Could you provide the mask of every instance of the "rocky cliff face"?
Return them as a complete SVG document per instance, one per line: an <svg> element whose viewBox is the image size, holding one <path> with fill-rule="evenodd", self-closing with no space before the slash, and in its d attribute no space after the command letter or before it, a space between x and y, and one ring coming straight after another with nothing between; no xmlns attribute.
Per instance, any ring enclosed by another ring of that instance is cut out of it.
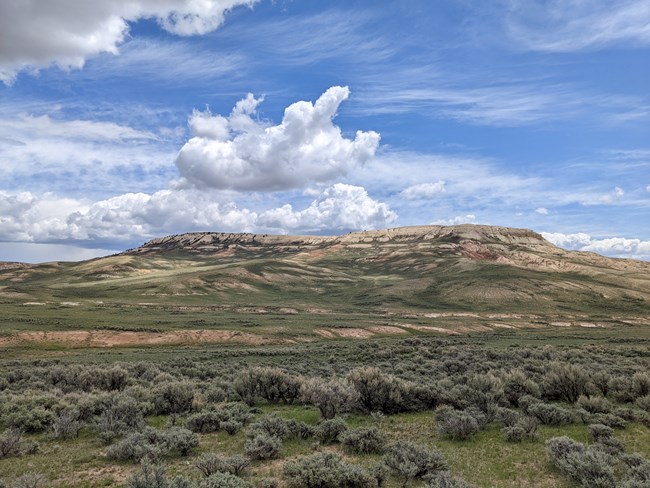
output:
<svg viewBox="0 0 650 488"><path fill-rule="evenodd" d="M215 252L228 247L241 247L256 248L274 246L282 248L310 248L361 244L404 243L418 241L425 243L435 241L458 243L465 241L472 241L485 244L499 244L511 246L538 246L554 248L552 244L547 241L539 234L527 229L519 229L502 227L465 224L456 226L421 226L403 227L381 230L354 232L339 236L296 236L265 234L204 232L205 233L189 233L154 239L137 248L128 251L127 254L143 254L170 251L178 251L198 254Z"/></svg>

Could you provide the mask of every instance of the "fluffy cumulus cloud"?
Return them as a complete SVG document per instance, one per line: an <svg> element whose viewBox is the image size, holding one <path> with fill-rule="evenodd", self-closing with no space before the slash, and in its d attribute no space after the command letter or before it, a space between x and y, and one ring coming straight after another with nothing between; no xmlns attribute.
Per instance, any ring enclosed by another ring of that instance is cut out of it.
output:
<svg viewBox="0 0 650 488"><path fill-rule="evenodd" d="M535 209L535 211L536 213L542 215L548 215L549 213L548 209L544 207L539 207Z"/></svg>
<svg viewBox="0 0 650 488"><path fill-rule="evenodd" d="M266 211L260 215L258 223L265 227L290 230L299 229L308 231L331 230L342 231L346 230L377 229L385 228L396 220L397 214L386 205L371 198L363 187L338 183L326 189L312 201L306 209L299 211L294 211L293 207L288 204L278 208Z"/></svg>
<svg viewBox="0 0 650 488"><path fill-rule="evenodd" d="M300 100L286 108L281 123L275 126L255 119L256 109L263 100L250 94L236 105L228 117L195 110L189 120L189 126L194 136L181 148L175 162L182 178L181 186L191 186L202 188L230 189L240 191L275 191L302 187L314 182L327 182L344 175L374 156L380 140L380 135L372 131L357 131L354 140L343 136L339 127L332 122L341 103L349 97L348 87L333 86L321 95L315 103Z"/></svg>
<svg viewBox="0 0 650 488"><path fill-rule="evenodd" d="M81 68L88 57L102 52L117 53L119 44L128 36L129 22L144 18L155 18L163 29L180 36L201 35L217 29L223 22L225 13L236 6L253 4L258 0L106 0L98 1L76 0L3 0L0 4L0 80L9 85L20 70L26 68L37 69L55 63L64 68Z"/></svg>
<svg viewBox="0 0 650 488"><path fill-rule="evenodd" d="M543 237L554 244L560 247L572 250L589 251L616 257L624 257L642 259L650 259L650 241L643 241L639 239L631 239L619 237L606 238L602 239L594 239L589 234L583 233L566 234L560 233L551 233L541 232Z"/></svg>
<svg viewBox="0 0 650 488"><path fill-rule="evenodd" d="M27 192L15 194L0 191L0 235L5 242L24 242L108 244L120 247L135 240L174 233L202 230L238 232L273 230L279 232L337 231L382 228L394 222L397 216L386 204L372 199L362 187L340 184L336 184L321 191L306 209L296 211L289 205L258 212L238 206L217 193L187 189L166 189L151 194L141 193L129 193L92 203L79 200L61 198L51 194L38 195Z"/></svg>
<svg viewBox="0 0 650 488"><path fill-rule="evenodd" d="M445 186L445 181L438 181L431 183L423 183L410 186L401 192L400 196L409 200L420 199L427 199L435 197L437 195L446 191Z"/></svg>

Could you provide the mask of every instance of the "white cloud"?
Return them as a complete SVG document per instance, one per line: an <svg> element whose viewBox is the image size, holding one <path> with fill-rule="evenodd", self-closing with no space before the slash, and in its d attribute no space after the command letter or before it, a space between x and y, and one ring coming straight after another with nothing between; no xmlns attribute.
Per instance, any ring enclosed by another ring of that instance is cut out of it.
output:
<svg viewBox="0 0 650 488"><path fill-rule="evenodd" d="M124 126L111 122L107 122L83 120L54 120L47 114L37 116L25 114L12 118L0 119L0 133L11 134L16 138L37 136L41 138L50 137L102 141L147 140L158 139L155 135L149 132L137 130L128 126Z"/></svg>
<svg viewBox="0 0 650 488"><path fill-rule="evenodd" d="M625 194L624 190L617 186L613 190L606 194L598 196L595 200L591 199L585 199L582 203L587 205L598 204L611 204L621 199Z"/></svg>
<svg viewBox="0 0 650 488"><path fill-rule="evenodd" d="M304 101L294 103L285 109L282 122L278 125L271 125L252 118L261 100L250 94L236 105L229 117L194 111L188 122L195 135L181 148L175 163L183 179L182 185L190 184L199 188L230 189L240 191L273 191L302 187L313 182L326 182L346 174L353 168L362 164L374 155L381 137L375 132L357 131L354 141L343 136L339 127L331 123L339 106L349 95L348 87L330 87L314 104Z"/></svg>
<svg viewBox="0 0 650 488"><path fill-rule="evenodd" d="M387 205L371 198L364 188L338 183L319 193L307 208L295 211L290 204L260 212L240 207L219 193L192 189L161 190L152 194L140 193L128 193L92 203L85 201L58 197L52 194L37 195L29 192L14 194L0 191L0 241L9 242L110 244L115 247L136 240L175 233L194 231L250 232L256 230L273 230L282 233L291 231L316 232L383 228L394 222L397 216Z"/></svg>
<svg viewBox="0 0 650 488"><path fill-rule="evenodd" d="M650 44L650 4L645 0L618 0L614 2L600 1L567 0L512 0L507 22L509 33L519 44L531 50L554 52L570 52L593 48L600 48L610 45L624 43L641 46Z"/></svg>
<svg viewBox="0 0 650 488"><path fill-rule="evenodd" d="M576 250L588 245L591 241L590 235L583 233L575 233L571 234L555 233L541 232L541 235L547 240L559 247Z"/></svg>
<svg viewBox="0 0 650 488"><path fill-rule="evenodd" d="M445 186L445 181L432 182L434 183L423 183L410 186L401 192L400 191L400 196L407 199L418 199L431 198L446 191Z"/></svg>
<svg viewBox="0 0 650 488"><path fill-rule="evenodd" d="M541 215L548 215L549 212L547 208L543 207L537 207L539 208L535 209L535 212Z"/></svg>
<svg viewBox="0 0 650 488"><path fill-rule="evenodd" d="M115 187L128 191L133 189L146 190L166 184L175 172L171 163L174 157L174 149L169 141L161 140L156 134L116 123L86 120L64 120L46 115L9 114L0 119L0 158L3 163L0 167L0 189L10 189L29 181L31 191L48 190L75 191L86 190L95 191Z"/></svg>
<svg viewBox="0 0 650 488"><path fill-rule="evenodd" d="M589 251L616 257L624 257L640 259L650 259L650 241L643 241L639 239L631 239L620 237L597 239L592 238L589 234L583 233L566 234L560 233L551 233L541 232L543 237L554 244L560 247L572 250Z"/></svg>
<svg viewBox="0 0 650 488"><path fill-rule="evenodd" d="M442 219L431 222L431 225L441 225L445 226L467 224L472 224L476 223L476 216L472 214L463 215L457 216L447 219Z"/></svg>
<svg viewBox="0 0 650 488"><path fill-rule="evenodd" d="M646 187L646 191L650 192L650 185L649 185L647 186Z"/></svg>
<svg viewBox="0 0 650 488"><path fill-rule="evenodd" d="M363 187L338 183L326 189L312 201L309 207L300 211L294 211L292 206L288 204L276 209L266 211L260 215L257 223L261 226L286 230L299 229L310 231L335 230L339 231L346 230L375 229L385 228L396 220L397 214L389 209L388 205L379 202L371 198Z"/></svg>
<svg viewBox="0 0 650 488"><path fill-rule="evenodd" d="M55 63L63 68L81 68L87 58L102 52L117 54L119 46L128 35L129 23L144 18L156 18L161 27L173 34L184 36L205 34L218 28L222 23L226 12L240 5L251 5L258 0L103 0L99 2L90 2L86 0L3 0L0 4L0 79L7 84L12 83L19 71L26 68L37 69Z"/></svg>

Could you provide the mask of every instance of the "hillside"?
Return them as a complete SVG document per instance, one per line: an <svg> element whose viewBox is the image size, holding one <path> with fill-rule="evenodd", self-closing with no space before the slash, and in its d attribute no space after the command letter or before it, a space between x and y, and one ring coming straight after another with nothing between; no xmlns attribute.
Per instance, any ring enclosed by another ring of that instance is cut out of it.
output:
<svg viewBox="0 0 650 488"><path fill-rule="evenodd" d="M193 233L160 238L118 255L77 263L50 263L26 267L11 266L0 270L0 295L6 299L41 300L73 300L86 299L222 305L279 306L305 310L314 308L356 312L377 311L434 310L512 312L647 313L650 309L650 263L608 258L591 253L573 252L560 249L530 230L475 225L407 227L377 231L356 232L340 236L286 236L253 234Z"/></svg>

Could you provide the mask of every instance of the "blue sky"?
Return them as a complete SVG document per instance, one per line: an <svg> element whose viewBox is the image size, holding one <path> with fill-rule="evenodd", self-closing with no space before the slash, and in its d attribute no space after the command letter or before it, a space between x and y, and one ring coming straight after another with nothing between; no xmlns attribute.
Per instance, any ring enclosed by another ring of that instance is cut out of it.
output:
<svg viewBox="0 0 650 488"><path fill-rule="evenodd" d="M647 1L521 0L359 1L271 0L106 0L100 3L77 0L6 0L0 8L0 260L38 261L87 258L135 246L153 237L196 230L324 234L407 225L475 223L532 228L560 246L650 260L650 5Z"/></svg>

